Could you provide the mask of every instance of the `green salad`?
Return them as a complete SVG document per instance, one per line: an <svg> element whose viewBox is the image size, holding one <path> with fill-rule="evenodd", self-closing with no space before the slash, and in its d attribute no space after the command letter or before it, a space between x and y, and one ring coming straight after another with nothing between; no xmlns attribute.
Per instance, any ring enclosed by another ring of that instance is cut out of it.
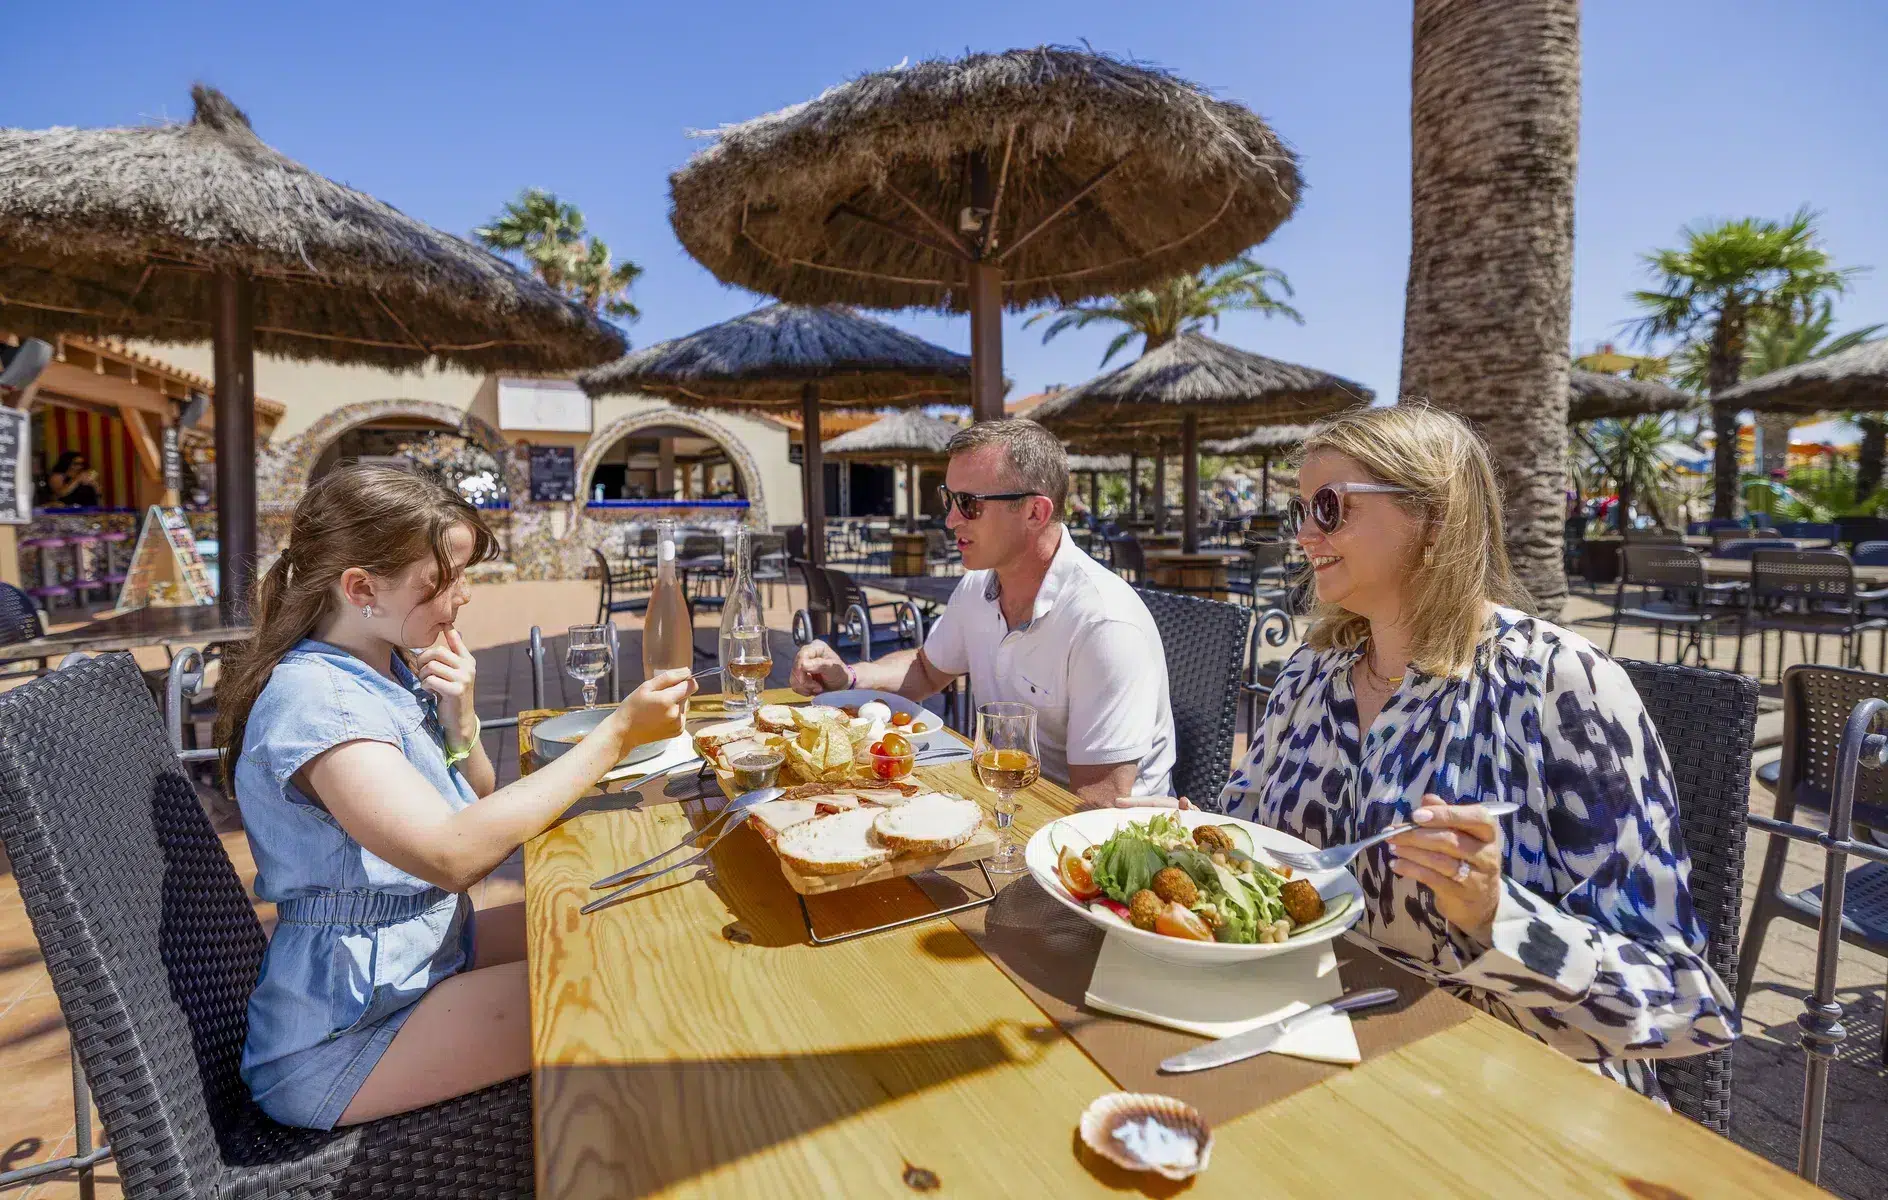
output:
<svg viewBox="0 0 1888 1200"><path fill-rule="evenodd" d="M1063 881L1077 897L1142 930L1195 940L1244 944L1280 942L1340 918L1353 899L1347 894L1327 905L1310 881L1292 879L1257 859L1250 834L1240 825L1203 825L1190 831L1175 816L1163 813L1122 827L1099 846L1090 846L1077 857L1072 850L1062 850L1060 869Z"/></svg>

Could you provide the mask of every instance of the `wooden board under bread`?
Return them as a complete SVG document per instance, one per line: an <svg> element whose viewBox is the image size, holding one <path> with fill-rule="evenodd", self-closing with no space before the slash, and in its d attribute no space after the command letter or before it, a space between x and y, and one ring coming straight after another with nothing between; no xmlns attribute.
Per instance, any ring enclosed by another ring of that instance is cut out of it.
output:
<svg viewBox="0 0 1888 1200"><path fill-rule="evenodd" d="M780 867L790 886L801 895L822 894L915 874L944 867L969 864L993 856L1001 845L997 833L986 818L969 841L944 854L901 856L862 870L830 875L803 874L781 859ZM716 777L724 795L732 798L737 794L731 773L717 770ZM850 786L870 787L870 783L855 785L832 783L833 791L845 791ZM936 790L925 784L926 790Z"/></svg>

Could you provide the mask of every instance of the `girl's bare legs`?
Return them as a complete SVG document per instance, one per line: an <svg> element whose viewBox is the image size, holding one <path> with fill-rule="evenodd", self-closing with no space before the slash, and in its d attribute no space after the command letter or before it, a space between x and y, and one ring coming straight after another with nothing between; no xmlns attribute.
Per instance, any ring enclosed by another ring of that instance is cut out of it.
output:
<svg viewBox="0 0 1888 1200"><path fill-rule="evenodd" d="M524 904L520 901L477 911L474 918L474 953L473 970L524 960L526 953L526 942Z"/></svg>
<svg viewBox="0 0 1888 1200"><path fill-rule="evenodd" d="M530 1064L527 964L515 961L465 972L446 979L422 997L339 1120L344 1126L416 1109L528 1073Z"/></svg>

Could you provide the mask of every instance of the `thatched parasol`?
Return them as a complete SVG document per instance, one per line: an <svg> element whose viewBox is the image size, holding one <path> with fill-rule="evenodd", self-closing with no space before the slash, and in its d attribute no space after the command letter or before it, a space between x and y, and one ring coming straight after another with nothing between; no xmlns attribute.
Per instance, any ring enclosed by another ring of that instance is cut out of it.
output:
<svg viewBox="0 0 1888 1200"><path fill-rule="evenodd" d="M650 347L576 377L589 396L647 392L688 406L750 409L798 405L803 419L803 487L808 555L815 564L824 560L823 463L819 416L822 400L841 406L875 407L962 403L968 398L971 360L840 306L767 305L738 317Z"/></svg>
<svg viewBox="0 0 1888 1200"><path fill-rule="evenodd" d="M622 335L533 277L463 239L433 229L376 199L325 178L264 145L243 113L221 93L200 85L192 89L196 112L189 123L108 129L0 130L0 326L26 336L133 336L161 342L215 342L216 491L225 601L244 600L256 557L253 352L400 369L435 361L480 370L550 371L588 365L622 352Z"/></svg>
<svg viewBox="0 0 1888 1200"><path fill-rule="evenodd" d="M1275 459L1287 456L1320 429L1321 425L1263 425L1238 438L1206 443L1205 448L1209 453L1234 457L1259 458L1261 462L1262 481L1261 490L1261 512L1270 513L1270 466Z"/></svg>
<svg viewBox="0 0 1888 1200"><path fill-rule="evenodd" d="M901 463L906 467L907 487L907 529L916 530L918 505L918 463L944 461L949 443L965 427L958 422L932 417L914 409L890 414L871 424L826 441L822 448L822 455L859 461Z"/></svg>
<svg viewBox="0 0 1888 1200"><path fill-rule="evenodd" d="M1767 412L1888 411L1888 339L1877 339L1825 357L1779 369L1726 390L1713 401L1743 409Z"/></svg>
<svg viewBox="0 0 1888 1200"><path fill-rule="evenodd" d="M1224 261L1267 237L1296 207L1301 183L1293 153L1254 113L1164 71L1082 50L1042 47L923 62L861 76L810 101L715 131L713 143L671 177L672 225L685 248L721 280L795 302L844 302L875 308L927 307L971 313L978 419L1002 416L1000 310L1111 294Z"/></svg>
<svg viewBox="0 0 1888 1200"><path fill-rule="evenodd" d="M1698 397L1658 383L1575 369L1569 373L1570 399L1567 423L1577 424L1600 419L1624 419L1683 410L1698 402Z"/></svg>
<svg viewBox="0 0 1888 1200"><path fill-rule="evenodd" d="M1301 423L1370 402L1374 393L1364 386L1318 370L1252 354L1197 333L1185 333L1143 355L1135 362L1053 395L1032 411L1031 418L1088 451L1179 435L1183 469L1184 547L1190 553L1198 546L1198 455L1200 439L1245 435L1256 423ZM1157 518L1164 514L1164 452L1156 451Z"/></svg>

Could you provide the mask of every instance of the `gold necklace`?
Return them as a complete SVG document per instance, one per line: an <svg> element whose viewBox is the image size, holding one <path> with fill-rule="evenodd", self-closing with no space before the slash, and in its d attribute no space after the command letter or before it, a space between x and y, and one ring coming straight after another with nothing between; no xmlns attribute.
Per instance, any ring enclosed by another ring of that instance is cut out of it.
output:
<svg viewBox="0 0 1888 1200"><path fill-rule="evenodd" d="M1367 654L1367 666L1372 675L1376 676L1380 681L1393 687L1400 685L1405 679L1407 675L1407 667L1404 673L1392 677L1384 674L1375 664L1374 643L1369 648Z"/></svg>

